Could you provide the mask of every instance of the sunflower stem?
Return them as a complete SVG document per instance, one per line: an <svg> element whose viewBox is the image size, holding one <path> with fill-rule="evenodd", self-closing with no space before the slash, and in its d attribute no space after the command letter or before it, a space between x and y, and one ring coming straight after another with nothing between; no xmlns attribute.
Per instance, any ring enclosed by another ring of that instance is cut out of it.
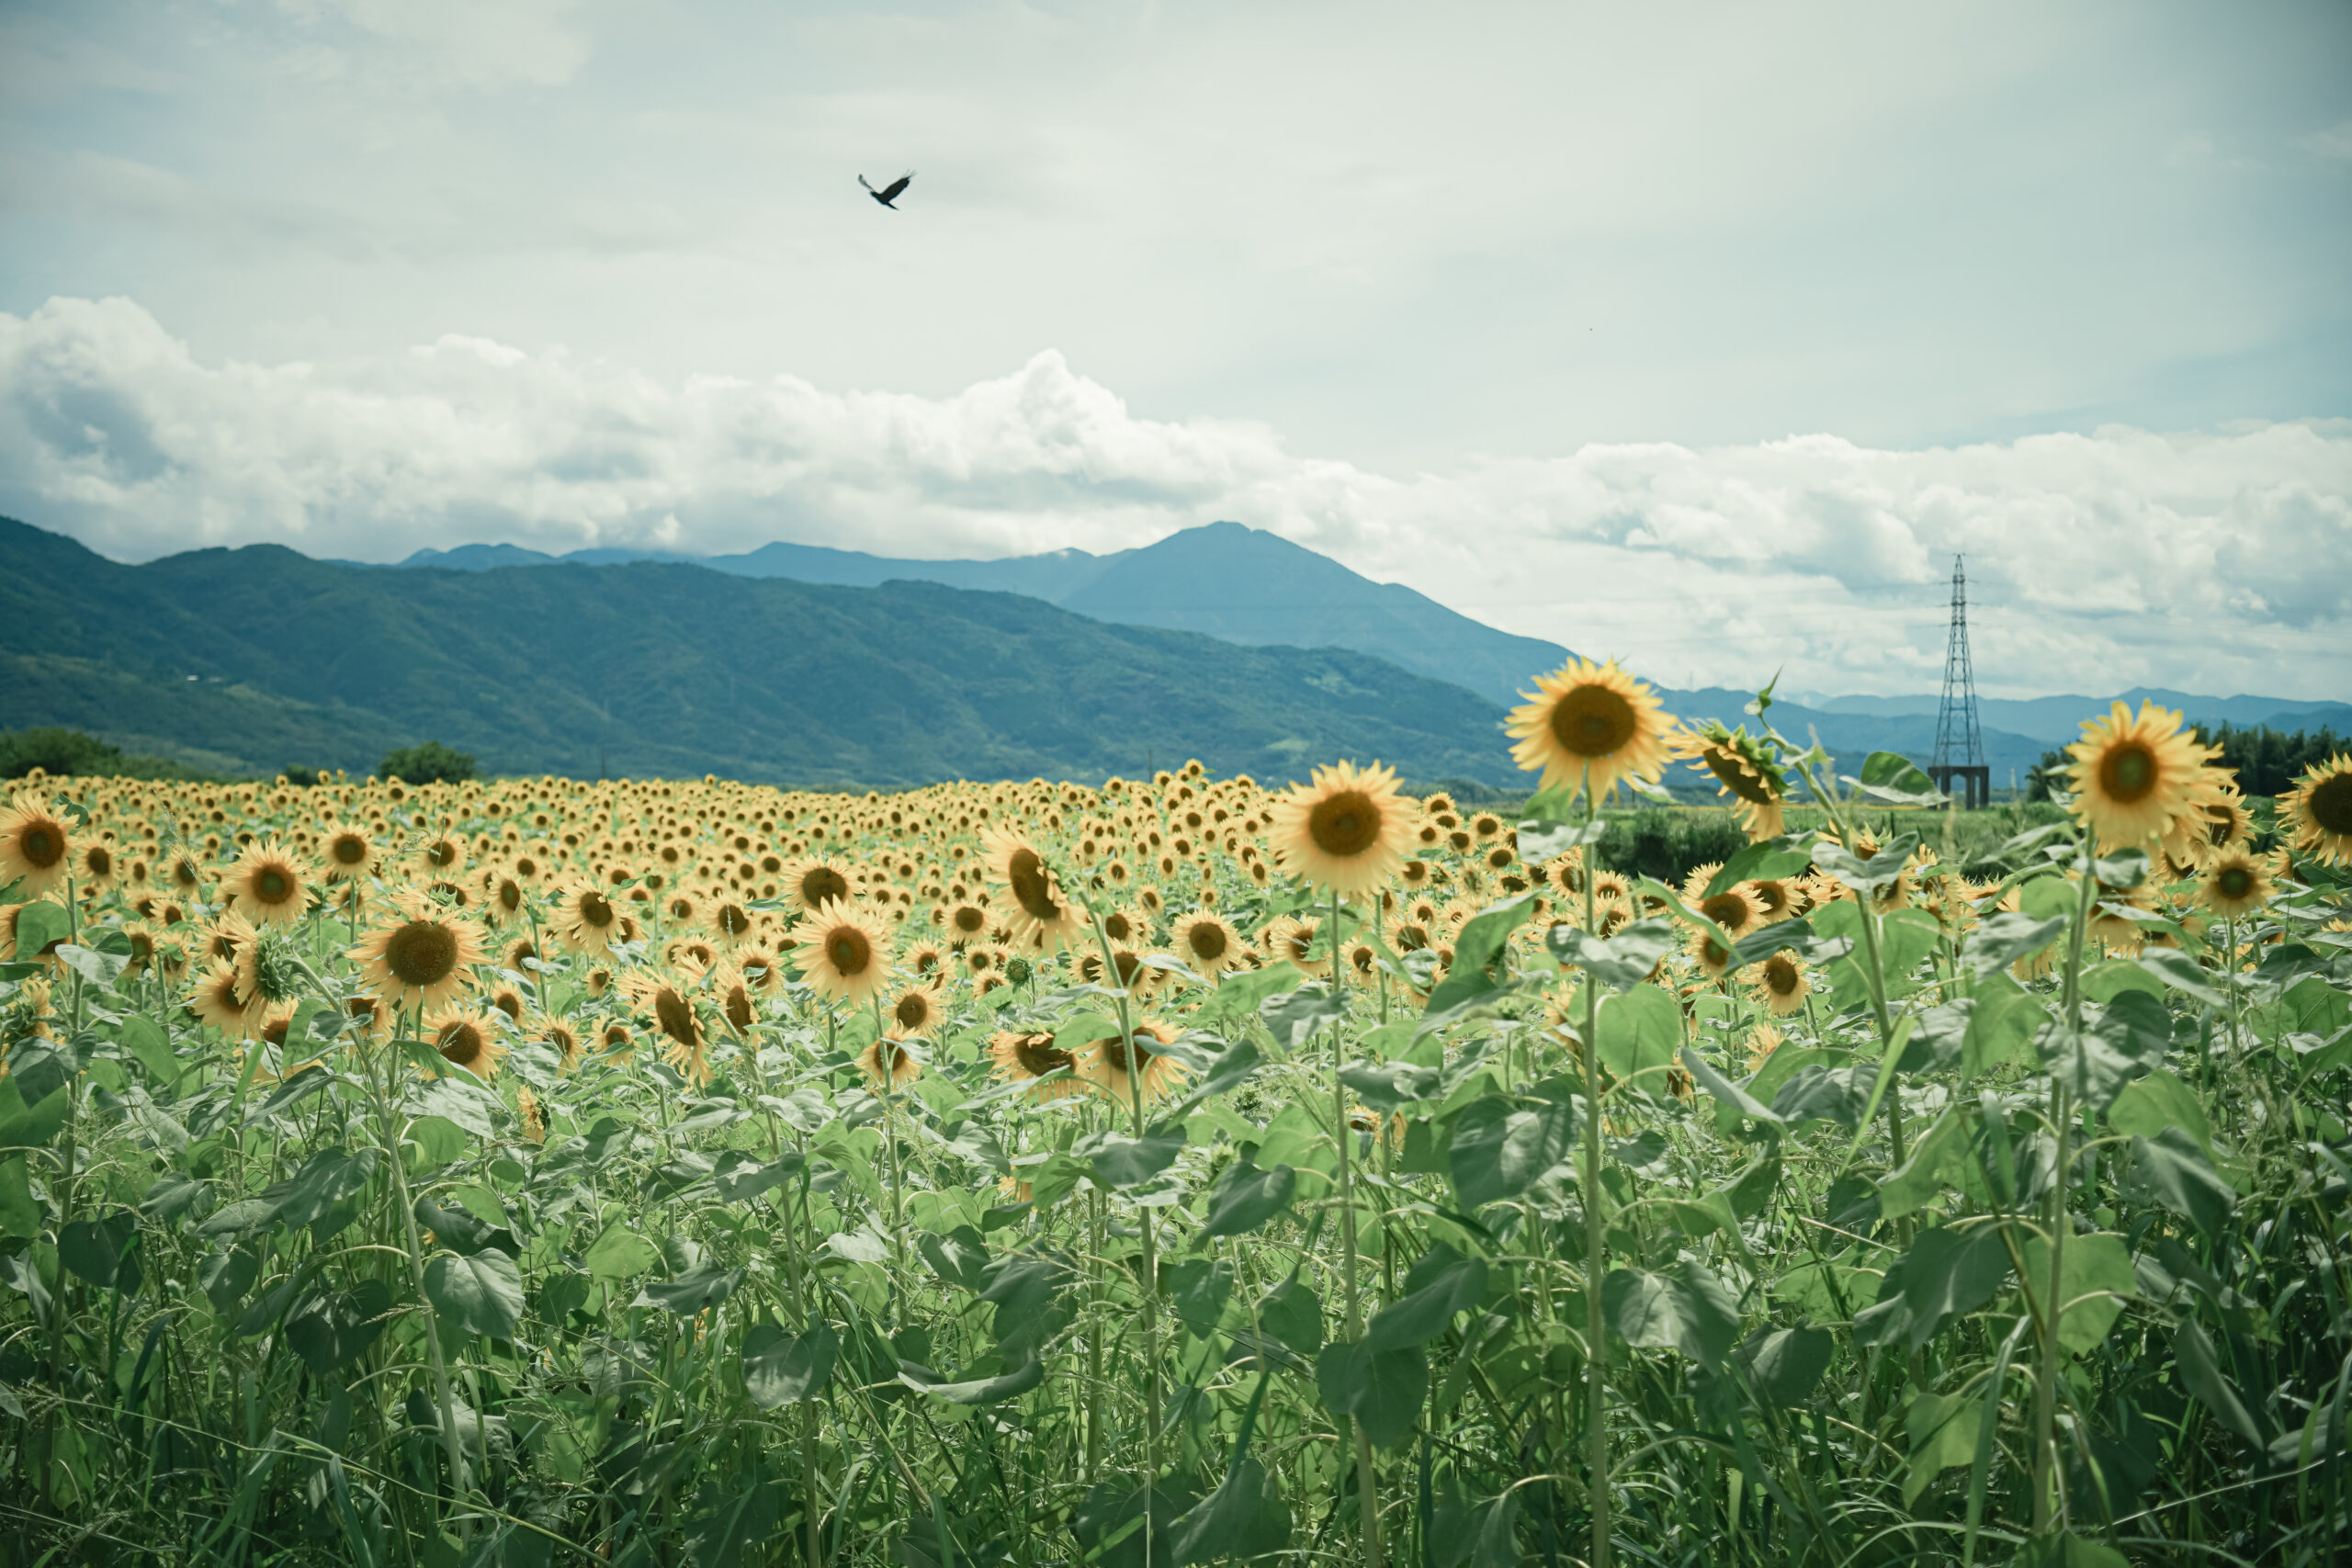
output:
<svg viewBox="0 0 2352 1568"><path fill-rule="evenodd" d="M2055 1400L2059 1372L2063 1267L2066 1237L2071 1228L2067 1192L2073 1112L2071 1094L2062 1071L2052 1075L2049 1108L2056 1152L2047 1219L2049 1260L2045 1289L2037 1319L2041 1341L2035 1389L2033 1472L2033 1535L2045 1535L2052 1527L2056 1460ZM2086 839L2082 849L2082 879L2068 949L2064 991L2069 1035L2078 1035L2082 1026L2081 968L2096 882L2091 843Z"/></svg>
<svg viewBox="0 0 2352 1568"><path fill-rule="evenodd" d="M1340 1074L1344 1012L1332 1021L1331 1086L1336 1120L1341 1225L1342 1267L1346 1332L1351 1342L1363 1337L1363 1322L1359 1279L1358 1238L1351 1175L1354 1136ZM1370 1442L1360 1423L1354 1423L1352 1434L1358 1482L1363 1557L1368 1568L1380 1568L1383 1558L1376 1481ZM1329 942L1334 999L1345 1010L1345 966L1340 940L1340 895L1336 886L1331 892Z"/></svg>
<svg viewBox="0 0 2352 1568"><path fill-rule="evenodd" d="M1590 1511L1590 1568L1611 1568L1611 1551L1607 1416L1606 1326L1603 1313L1601 1281L1606 1260L1606 1222L1602 1198L1600 1152L1602 1135L1600 1068L1598 1060L1598 987L1589 970L1583 975L1584 1026L1581 1052L1584 1066L1586 1112L1581 1184L1586 1223L1585 1286L1588 1352L1587 1454ZM1584 882L1585 931L1597 937L1593 868L1588 863ZM1589 762L1584 769L1580 786L1588 831L1597 816Z"/></svg>

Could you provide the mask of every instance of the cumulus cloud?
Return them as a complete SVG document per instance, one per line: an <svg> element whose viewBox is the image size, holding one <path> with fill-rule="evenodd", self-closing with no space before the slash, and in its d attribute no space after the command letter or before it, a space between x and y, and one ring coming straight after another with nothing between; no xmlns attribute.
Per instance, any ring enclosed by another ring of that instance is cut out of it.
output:
<svg viewBox="0 0 2352 1568"><path fill-rule="evenodd" d="M133 300L59 299L20 317L0 314L0 504L125 559L206 545L277 540L315 555L391 560L418 547L505 539L546 549L631 544L719 554L780 538L927 558L1128 547L1217 517L1262 526L1510 629L1634 659L1671 683L1759 682L1781 667L1793 685L1838 692L1931 689L1940 670L1945 585L1955 551L1969 558L1979 677L1997 692L2110 689L2141 682L2319 698L2343 694L2352 660L2352 420L2269 423L2182 434L2114 428L1919 451L1874 450L1826 434L1738 446L1612 444L1404 475L1297 454L1260 423L1146 420L1052 351L948 397L821 389L797 378L657 379L631 368L455 333L390 357L331 364L205 362Z"/></svg>

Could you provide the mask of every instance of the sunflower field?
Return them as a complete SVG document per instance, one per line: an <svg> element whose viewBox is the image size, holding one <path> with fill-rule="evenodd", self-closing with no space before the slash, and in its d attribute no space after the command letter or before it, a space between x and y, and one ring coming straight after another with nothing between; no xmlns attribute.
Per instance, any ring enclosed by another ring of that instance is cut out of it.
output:
<svg viewBox="0 0 2352 1568"><path fill-rule="evenodd" d="M2283 797L2249 799L2174 713L2121 707L2086 721L2053 820L1958 865L1927 779L1884 753L1852 773L1775 731L1681 727L1622 669L1577 662L1544 679L1510 729L1536 794L1506 816L1403 793L1390 772L1340 763L1282 790L1188 766L1145 780L942 785L899 795L818 795L723 782L223 784L34 776L0 820L0 1561L16 1563L1170 1565L1232 1562L1498 1568L1512 1564L2334 1563L2351 1556L2352 1214L2352 756L2310 767ZM1674 884L1608 863L1599 803L1687 766L1721 785L1747 841Z"/></svg>

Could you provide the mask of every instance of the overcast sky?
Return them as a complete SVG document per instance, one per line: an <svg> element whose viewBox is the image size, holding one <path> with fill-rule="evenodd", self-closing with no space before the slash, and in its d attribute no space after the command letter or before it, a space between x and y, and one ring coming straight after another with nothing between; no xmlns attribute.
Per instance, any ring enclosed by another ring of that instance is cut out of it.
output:
<svg viewBox="0 0 2352 1568"><path fill-rule="evenodd" d="M1951 551L1969 551L1980 678L1999 694L2163 685L2321 698L2352 691L2352 6L2114 4L1905 6L855 6L467 0L174 0L144 5L7 3L0 22L0 509L127 559L255 539L371 560L476 539L739 550L775 537L927 558L1127 547L1222 516L1270 528L1500 626L1630 660L1660 679L1891 693L1935 686ZM913 169L897 213L858 190Z"/></svg>

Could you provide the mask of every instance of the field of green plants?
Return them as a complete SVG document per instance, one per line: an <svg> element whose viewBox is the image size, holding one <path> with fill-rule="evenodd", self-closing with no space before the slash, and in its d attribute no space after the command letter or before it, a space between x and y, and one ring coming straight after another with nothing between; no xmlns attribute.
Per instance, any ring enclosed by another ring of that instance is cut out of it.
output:
<svg viewBox="0 0 2352 1568"><path fill-rule="evenodd" d="M1341 765L1283 791L1187 769L1105 784L950 784L893 796L797 795L717 781L250 784L32 777L0 820L0 1562L815 1565L1180 1564L2321 1564L2350 1558L2352 758L2312 765L2280 799L2246 799L2172 714L2087 716L2069 792L1962 848L1918 771L1891 755L1843 765L1771 732L1680 731L1618 670L1571 664L1513 722L1537 795L1496 817ZM1683 872L1596 809L1611 786L1646 792L1669 764L1718 780L1747 829Z"/></svg>

